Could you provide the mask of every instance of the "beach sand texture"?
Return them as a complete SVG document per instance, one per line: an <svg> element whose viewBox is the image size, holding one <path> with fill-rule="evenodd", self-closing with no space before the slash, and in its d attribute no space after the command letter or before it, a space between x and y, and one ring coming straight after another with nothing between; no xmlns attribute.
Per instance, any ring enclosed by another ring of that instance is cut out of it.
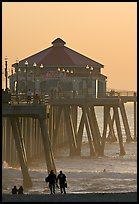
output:
<svg viewBox="0 0 139 204"><path fill-rule="evenodd" d="M5 194L3 194L2 197L2 202L137 202L137 192L130 192L126 193L86 193L76 194L72 193L64 195L58 194L53 195L45 194L38 194L40 195L34 194L15 195Z"/></svg>

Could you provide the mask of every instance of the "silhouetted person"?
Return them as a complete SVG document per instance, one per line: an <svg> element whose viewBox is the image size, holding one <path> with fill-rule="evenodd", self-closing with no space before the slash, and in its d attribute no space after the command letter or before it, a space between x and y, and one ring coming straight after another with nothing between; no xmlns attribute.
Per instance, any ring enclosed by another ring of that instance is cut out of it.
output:
<svg viewBox="0 0 139 204"><path fill-rule="evenodd" d="M30 89L27 91L27 103L30 103L31 101L31 99L32 93Z"/></svg>
<svg viewBox="0 0 139 204"><path fill-rule="evenodd" d="M12 189L12 194L17 194L18 190L16 186L15 185Z"/></svg>
<svg viewBox="0 0 139 204"><path fill-rule="evenodd" d="M56 175L53 170L51 170L46 180L46 182L49 182L49 186L50 192L51 194L55 194L56 182Z"/></svg>
<svg viewBox="0 0 139 204"><path fill-rule="evenodd" d="M115 95L115 91L113 90L110 91L110 96L114 96Z"/></svg>
<svg viewBox="0 0 139 204"><path fill-rule="evenodd" d="M52 100L54 97L54 92L53 87L50 91L50 96Z"/></svg>
<svg viewBox="0 0 139 204"><path fill-rule="evenodd" d="M21 185L18 190L18 194L23 194L23 187Z"/></svg>
<svg viewBox="0 0 139 204"><path fill-rule="evenodd" d="M40 103L40 98L38 94L36 93L33 97L35 105L36 104Z"/></svg>
<svg viewBox="0 0 139 204"><path fill-rule="evenodd" d="M66 193L65 187L66 188L67 187L66 176L62 171L61 169L60 172L57 177L57 182L59 182L61 194L64 192L65 195Z"/></svg>

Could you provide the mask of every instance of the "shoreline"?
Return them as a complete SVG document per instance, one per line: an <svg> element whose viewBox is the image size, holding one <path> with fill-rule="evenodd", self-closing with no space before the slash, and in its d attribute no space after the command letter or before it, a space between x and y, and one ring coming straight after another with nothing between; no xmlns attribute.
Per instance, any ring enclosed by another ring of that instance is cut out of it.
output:
<svg viewBox="0 0 139 204"><path fill-rule="evenodd" d="M16 195L6 194L2 194L2 202L137 202L137 192L128 192L124 193L68 193L66 195L62 194L57 194L53 195L47 194L30 194Z"/></svg>

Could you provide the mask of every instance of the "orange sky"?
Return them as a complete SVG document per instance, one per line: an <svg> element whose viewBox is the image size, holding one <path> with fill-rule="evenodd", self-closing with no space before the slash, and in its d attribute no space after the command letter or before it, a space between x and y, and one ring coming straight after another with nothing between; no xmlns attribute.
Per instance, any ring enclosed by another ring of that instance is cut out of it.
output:
<svg viewBox="0 0 139 204"><path fill-rule="evenodd" d="M104 64L104 67L101 72L108 77L107 82L108 87L111 88L123 90L136 91L137 87L137 2L59 2L2 2L2 67L4 70L4 60L5 56L8 56L8 69L11 74L11 64L15 63L17 57L20 60L25 58L51 46L52 41L59 37L66 42L66 46L100 63Z"/></svg>

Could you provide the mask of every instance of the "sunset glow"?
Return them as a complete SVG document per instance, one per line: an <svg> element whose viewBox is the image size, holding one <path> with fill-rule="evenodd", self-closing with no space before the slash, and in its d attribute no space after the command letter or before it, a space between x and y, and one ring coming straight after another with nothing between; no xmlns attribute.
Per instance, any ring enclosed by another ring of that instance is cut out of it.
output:
<svg viewBox="0 0 139 204"><path fill-rule="evenodd" d="M107 82L108 88L118 89L121 90L136 91L137 83L137 2L58 2L2 2L2 68L4 73L5 63L3 58L8 57L8 73L11 74L11 66L17 59L21 60L38 52L51 46L51 42L58 37L62 38L66 42L66 46L94 60L104 64L104 67L101 72L108 77ZM2 84L5 88L4 74Z"/></svg>

